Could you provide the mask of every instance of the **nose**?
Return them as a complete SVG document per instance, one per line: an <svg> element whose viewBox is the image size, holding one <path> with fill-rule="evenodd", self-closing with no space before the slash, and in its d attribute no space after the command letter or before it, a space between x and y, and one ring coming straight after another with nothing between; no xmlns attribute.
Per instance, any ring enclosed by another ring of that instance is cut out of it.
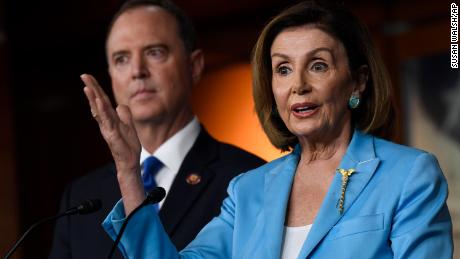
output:
<svg viewBox="0 0 460 259"><path fill-rule="evenodd" d="M141 79L146 78L151 75L150 74L148 67L145 60L142 56L135 56L137 57L133 57L132 66L132 78L135 79Z"/></svg>
<svg viewBox="0 0 460 259"><path fill-rule="evenodd" d="M292 93L294 94L303 95L311 91L311 87L309 83L307 82L306 77L304 73L298 73L295 77L292 88Z"/></svg>

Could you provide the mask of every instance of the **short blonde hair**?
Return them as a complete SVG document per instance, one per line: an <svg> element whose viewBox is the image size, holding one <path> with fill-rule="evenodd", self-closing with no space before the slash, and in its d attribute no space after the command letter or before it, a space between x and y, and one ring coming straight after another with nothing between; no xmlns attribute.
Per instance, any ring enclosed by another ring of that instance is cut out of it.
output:
<svg viewBox="0 0 460 259"><path fill-rule="evenodd" d="M255 103L255 109L262 127L273 145L283 151L287 151L293 148L298 142L297 137L290 132L278 114L272 88L272 68L270 50L273 42L277 35L287 28L297 27L309 24L315 25L340 41L345 47L351 72L355 74L361 66L366 65L369 70L369 77L366 88L361 97L361 105L352 111L352 122L355 127L366 133L374 134L386 138L390 138L395 134L396 126L395 121L389 120L396 112L390 79L379 53L375 49L367 29L354 15L343 6L320 3L313 1L305 1L288 8L270 21L263 30L254 48L252 56L253 84L253 95Z"/></svg>

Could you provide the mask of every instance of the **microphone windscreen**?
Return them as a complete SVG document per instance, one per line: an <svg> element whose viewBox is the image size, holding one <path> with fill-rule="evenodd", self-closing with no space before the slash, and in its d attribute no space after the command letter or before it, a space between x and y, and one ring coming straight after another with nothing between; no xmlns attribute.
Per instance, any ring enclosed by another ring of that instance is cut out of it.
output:
<svg viewBox="0 0 460 259"><path fill-rule="evenodd" d="M94 212L99 210L102 206L101 200L99 199L90 199L83 201L77 208L78 214L86 214Z"/></svg>
<svg viewBox="0 0 460 259"><path fill-rule="evenodd" d="M146 199L147 202L150 203L157 203L159 202L165 197L166 193L165 189L161 187L156 187L151 191L150 191Z"/></svg>

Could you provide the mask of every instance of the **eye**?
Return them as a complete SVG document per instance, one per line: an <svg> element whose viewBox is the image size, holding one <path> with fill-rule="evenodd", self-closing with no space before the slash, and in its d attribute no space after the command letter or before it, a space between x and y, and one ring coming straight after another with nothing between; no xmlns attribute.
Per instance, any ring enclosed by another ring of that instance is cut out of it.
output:
<svg viewBox="0 0 460 259"><path fill-rule="evenodd" d="M119 55L114 57L114 63L117 65L122 65L127 63L128 61L128 56L124 55Z"/></svg>
<svg viewBox="0 0 460 259"><path fill-rule="evenodd" d="M157 58L163 58L166 54L166 50L164 48L156 47L154 48L150 48L146 50L146 55L152 57L159 59Z"/></svg>
<svg viewBox="0 0 460 259"><path fill-rule="evenodd" d="M282 75L280 76L285 76L291 73L292 72L291 68L287 67L289 66L282 65L282 66L277 67L275 71L276 73Z"/></svg>
<svg viewBox="0 0 460 259"><path fill-rule="evenodd" d="M326 63L322 62L316 62L311 66L311 70L318 72L322 72L327 71L328 67L328 65Z"/></svg>

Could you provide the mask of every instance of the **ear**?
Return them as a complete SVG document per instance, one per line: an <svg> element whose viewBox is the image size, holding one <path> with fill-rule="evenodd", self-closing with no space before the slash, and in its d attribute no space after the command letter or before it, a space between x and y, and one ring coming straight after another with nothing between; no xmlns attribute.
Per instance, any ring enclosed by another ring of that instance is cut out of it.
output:
<svg viewBox="0 0 460 259"><path fill-rule="evenodd" d="M353 90L353 94L356 95L361 96L361 95L364 91L365 90L369 75L369 69L367 65L363 65L357 69L355 78L356 82L355 88Z"/></svg>
<svg viewBox="0 0 460 259"><path fill-rule="evenodd" d="M203 74L204 64L204 55L202 49L198 49L193 51L190 55L190 61L191 71L193 82L193 84L197 84L201 78L202 72Z"/></svg>

